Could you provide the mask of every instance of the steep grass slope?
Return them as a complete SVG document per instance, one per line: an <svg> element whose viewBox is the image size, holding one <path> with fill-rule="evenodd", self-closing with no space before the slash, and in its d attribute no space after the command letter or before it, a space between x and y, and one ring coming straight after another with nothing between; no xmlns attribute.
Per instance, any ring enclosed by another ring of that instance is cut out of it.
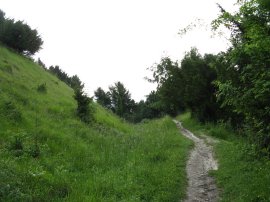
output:
<svg viewBox="0 0 270 202"><path fill-rule="evenodd" d="M185 163L187 152L192 143L180 136L174 124L168 117L161 120L152 121L144 124L132 125L125 122L106 110L95 104L95 122L89 125L80 122L75 115L76 104L73 98L73 91L62 82L33 62L0 46L0 201L177 201L184 196L186 183L185 168Z"/></svg>

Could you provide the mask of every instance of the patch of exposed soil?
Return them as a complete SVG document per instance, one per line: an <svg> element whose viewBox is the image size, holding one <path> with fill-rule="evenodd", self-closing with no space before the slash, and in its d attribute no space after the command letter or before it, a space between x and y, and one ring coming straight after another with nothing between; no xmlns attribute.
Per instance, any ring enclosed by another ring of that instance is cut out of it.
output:
<svg viewBox="0 0 270 202"><path fill-rule="evenodd" d="M174 121L180 130L183 135L192 140L195 144L193 149L190 154L187 164L186 168L188 179L187 200L186 198L185 202L203 202L205 201L214 202L218 201L219 197L218 194L218 190L213 177L209 176L208 172L211 170L218 170L218 165L217 161L213 158L213 149L211 145L216 141L209 137L205 136L204 135L204 139L198 137L183 127L181 123L175 120ZM205 140L207 143L206 145Z"/></svg>

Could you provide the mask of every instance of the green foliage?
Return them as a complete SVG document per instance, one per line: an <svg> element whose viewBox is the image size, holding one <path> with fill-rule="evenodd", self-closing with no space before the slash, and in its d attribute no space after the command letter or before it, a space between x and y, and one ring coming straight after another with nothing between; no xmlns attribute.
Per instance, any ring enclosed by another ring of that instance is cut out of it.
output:
<svg viewBox="0 0 270 202"><path fill-rule="evenodd" d="M181 89L182 84L181 79L182 78L181 71L177 63L172 61L170 58L166 57L161 59L160 63L155 66L154 66L149 69L153 72L153 80L149 79L150 82L156 82L158 85L156 95L159 99L157 101L155 105L155 107L164 113L167 114L175 116L178 112L183 110L184 108L183 98L181 95Z"/></svg>
<svg viewBox="0 0 270 202"><path fill-rule="evenodd" d="M166 115L165 112L164 106L160 100L160 97L157 91L151 91L146 97L146 101L140 101L140 102L136 104L134 120L136 122L145 121L145 119L150 119L159 118Z"/></svg>
<svg viewBox="0 0 270 202"><path fill-rule="evenodd" d="M38 84L37 91L41 93L46 93L47 91L46 83L43 83L39 85Z"/></svg>
<svg viewBox="0 0 270 202"><path fill-rule="evenodd" d="M207 54L203 57L198 53L196 49L192 49L184 58L181 63L181 69L183 77L183 83L182 87L183 91L183 97L185 104L191 111L193 116L197 118L198 120L203 122L212 121L217 121L219 112L219 107L216 102L215 93L216 90L212 82L216 79L216 70L212 66L215 64L216 56Z"/></svg>
<svg viewBox="0 0 270 202"><path fill-rule="evenodd" d="M34 158L38 158L40 156L41 152L38 144L37 143L37 142L30 147L28 152L30 156Z"/></svg>
<svg viewBox="0 0 270 202"><path fill-rule="evenodd" d="M156 108L157 108L164 113L169 114L174 116L185 109L185 107L190 109L193 116L203 122L208 121L215 121L218 119L219 107L216 102L215 93L216 90L212 82L216 79L216 70L212 67L216 62L217 56L207 54L203 57L198 53L196 49L193 49L186 54L180 65L169 58L163 58L160 63L150 69L153 73L153 80L150 79L151 82L156 82L158 86L156 94L158 99L155 103Z"/></svg>
<svg viewBox="0 0 270 202"><path fill-rule="evenodd" d="M222 195L223 201L270 201L270 194L269 184L270 176L269 174L270 164L269 160L257 159L257 154L255 158L253 154L250 154L252 150L251 146L244 142L221 142L216 148L220 166L219 171L213 174L217 179L217 183L223 190Z"/></svg>
<svg viewBox="0 0 270 202"><path fill-rule="evenodd" d="M68 85L72 88L74 89L83 88L83 86L84 86L82 82L77 75L73 75L73 76L69 78L69 82Z"/></svg>
<svg viewBox="0 0 270 202"><path fill-rule="evenodd" d="M59 66L50 66L48 70L51 73L55 75L56 75L56 77L62 81L75 90L79 88L83 88L84 86L82 82L77 75L70 76L65 72L62 70L61 70Z"/></svg>
<svg viewBox="0 0 270 202"><path fill-rule="evenodd" d="M135 104L134 100L131 99L131 96L129 92L124 86L121 82L116 82L114 85L109 87L109 91L111 99L111 107L114 112L121 117L128 117L128 115L132 113L133 108Z"/></svg>
<svg viewBox="0 0 270 202"><path fill-rule="evenodd" d="M192 117L190 112L187 112L178 116L177 115L177 119L183 123L183 125L189 129L190 129L195 133L199 135L203 134L207 133L206 134L218 139L227 140L232 138L234 132L229 123L220 122L216 123L209 122L205 123L197 122L199 121L193 118Z"/></svg>
<svg viewBox="0 0 270 202"><path fill-rule="evenodd" d="M93 117L93 107L91 106L92 100L92 98L89 98L83 91L84 85L81 81L77 75L75 75L71 77L58 66L50 66L49 68L49 72L55 75L74 90L74 98L77 102L77 108L76 112L78 117L84 122L86 123L90 123L92 121Z"/></svg>
<svg viewBox="0 0 270 202"><path fill-rule="evenodd" d="M153 91L148 95L146 101L141 100L140 102L136 103L131 97L129 91L125 88L123 84L119 82L115 82L114 86L109 87L110 91L106 92L100 87L94 92L97 103L108 109L112 111L119 116L130 122L137 123L145 119L151 119L155 118L160 117L165 114L158 105L156 101L159 101L157 93Z"/></svg>
<svg viewBox="0 0 270 202"><path fill-rule="evenodd" d="M14 122L21 122L22 120L22 114L20 110L16 105L14 102L10 101L4 101L0 107L0 109L2 117L3 118L7 119Z"/></svg>
<svg viewBox="0 0 270 202"><path fill-rule="evenodd" d="M78 88L74 90L74 98L77 102L77 113L78 117L84 122L89 124L92 119L92 110L90 105L92 101L92 99L87 96L83 91L82 88Z"/></svg>
<svg viewBox="0 0 270 202"><path fill-rule="evenodd" d="M231 14L227 12L221 7L221 14L218 19L213 22L215 28L224 25L228 27L231 32L231 39L232 47L222 57L222 61L223 65L221 70L218 75L218 80L216 84L218 88L217 96L223 107L231 110L231 115L236 114L243 119L241 127L246 129L248 134L253 134L251 139L263 148L270 149L270 126L269 128L270 116L269 104L270 96L270 69L269 71L270 52L269 11L269 5L267 1L253 0L247 1L240 1L240 10L235 14Z"/></svg>
<svg viewBox="0 0 270 202"><path fill-rule="evenodd" d="M40 65L43 69L47 70L46 65L42 62L40 58L39 57L37 61L38 65Z"/></svg>
<svg viewBox="0 0 270 202"><path fill-rule="evenodd" d="M33 29L31 29L29 25L28 25L22 21L15 21L12 19L6 19L3 11L1 11L0 18L0 41L4 44L11 48L12 48L20 53L22 53L28 55L32 55L39 51L43 43L42 39L41 38L38 34L37 30Z"/></svg>
<svg viewBox="0 0 270 202"><path fill-rule="evenodd" d="M110 109L112 107L111 104L111 99L110 94L109 92L105 92L100 86L94 93L97 103L98 103L104 107L108 109Z"/></svg>
<svg viewBox="0 0 270 202"><path fill-rule="evenodd" d="M23 150L23 146L22 139L19 137L17 136L13 139L15 140L11 142L10 149L13 150Z"/></svg>
<svg viewBox="0 0 270 202"><path fill-rule="evenodd" d="M104 107L111 110L116 114L121 117L129 121L134 122L134 116L136 105L135 101L131 98L131 96L129 92L124 86L121 82L116 82L115 84L109 87L109 91L105 92L102 88L99 87L94 93L96 98L97 103L98 103Z"/></svg>

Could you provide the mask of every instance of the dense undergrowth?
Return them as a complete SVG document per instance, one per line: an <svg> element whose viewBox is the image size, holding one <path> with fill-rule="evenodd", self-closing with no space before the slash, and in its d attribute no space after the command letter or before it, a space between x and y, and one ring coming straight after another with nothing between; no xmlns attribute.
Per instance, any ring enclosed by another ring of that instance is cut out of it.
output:
<svg viewBox="0 0 270 202"><path fill-rule="evenodd" d="M190 117L190 113L185 113L177 118L182 121L184 126L189 129L197 135L206 134L216 138L220 141L215 147L216 156L219 164L219 169L213 173L217 181L217 183L220 189L222 201L233 202L264 201L270 201L270 188L269 184L270 178L270 161L268 158L262 157L257 153L256 146L248 142L243 138L238 136L232 132L229 127L224 124L220 124L216 125L212 124L200 124Z"/></svg>
<svg viewBox="0 0 270 202"><path fill-rule="evenodd" d="M186 184L185 167L186 158L191 142L183 138L179 133L171 119L167 117L160 120L151 121L136 125L129 124L98 105L94 103L95 112L94 117L95 121L88 125L80 121L76 116L76 103L73 98L73 90L48 72L30 60L11 52L0 45L0 194L0 201L178 201L185 196L185 188Z"/></svg>

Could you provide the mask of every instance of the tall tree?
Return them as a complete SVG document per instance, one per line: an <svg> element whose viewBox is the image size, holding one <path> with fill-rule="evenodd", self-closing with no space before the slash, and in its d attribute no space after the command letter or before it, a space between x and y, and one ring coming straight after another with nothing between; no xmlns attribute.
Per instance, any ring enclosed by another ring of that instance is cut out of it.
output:
<svg viewBox="0 0 270 202"><path fill-rule="evenodd" d="M105 92L100 86L94 93L97 103L98 103L103 106L107 108L107 109L111 109L111 101L110 94L109 92Z"/></svg>
<svg viewBox="0 0 270 202"><path fill-rule="evenodd" d="M41 38L36 29L31 29L31 27L27 24L22 21L15 21L12 19L7 19L5 18L5 14L4 12L0 10L0 41L11 48L12 48L20 53L27 55L32 55L34 54L41 49L43 42Z"/></svg>
<svg viewBox="0 0 270 202"><path fill-rule="evenodd" d="M223 71L227 74L219 74L217 83L218 89L217 95L223 106L231 107L232 111L244 117L245 128L248 128L253 135L254 133L254 140L256 140L261 147L270 150L270 129L269 125L270 121L270 109L269 105L270 95L270 12L270 3L266 0L246 0L244 1L239 1L240 5L240 8L238 12L234 14L228 12L220 6L221 10L221 13L218 19L213 22L213 27L217 28L221 25L225 25L231 32L231 37L230 39L232 46L224 56L223 59L223 63L225 66Z"/></svg>
<svg viewBox="0 0 270 202"><path fill-rule="evenodd" d="M87 123L91 123L90 122L93 118L92 109L90 105L92 101L92 99L87 96L83 91L83 85L79 88L74 89L74 98L77 102L77 108L76 113L77 111L77 115L83 122Z"/></svg>
<svg viewBox="0 0 270 202"><path fill-rule="evenodd" d="M84 86L82 82L77 75L73 75L72 77L69 77L68 82L69 82L69 86L74 89L83 88Z"/></svg>
<svg viewBox="0 0 270 202"><path fill-rule="evenodd" d="M215 93L215 87L212 82L216 79L216 70L212 67L218 57L209 54L202 57L195 48L190 51L186 54L180 65L176 62L174 62L168 57L162 59L160 63L150 69L153 71L153 78L150 82L156 82L158 85L156 93L158 98L158 100L155 105L159 107L160 110L166 114L175 115L183 110L187 107L191 110L193 116L197 118L201 121L209 121L216 120L219 108L216 102Z"/></svg>
<svg viewBox="0 0 270 202"><path fill-rule="evenodd" d="M217 56L206 54L203 58L196 49L192 49L191 51L187 53L181 63L182 80L183 80L181 88L182 88L182 94L184 101L185 105L190 109L193 115L201 121L216 121L219 108L216 102L215 93L216 90L214 86L213 82L216 78L216 71L211 65L215 63Z"/></svg>
<svg viewBox="0 0 270 202"><path fill-rule="evenodd" d="M111 102L112 110L118 115L125 118L129 116L133 111L135 102L131 98L131 96L129 92L124 86L121 82L116 82L114 85L109 87L110 94L111 98Z"/></svg>
<svg viewBox="0 0 270 202"><path fill-rule="evenodd" d="M181 94L182 85L181 70L178 65L177 62L173 62L169 57L166 57L161 59L160 63L156 65L151 67L150 69L153 73L153 79L147 79L151 82L157 83L158 85L156 93L159 95L156 95L160 98L156 106L159 105L160 110L167 114L174 115L175 115L180 111L184 109L184 106Z"/></svg>

